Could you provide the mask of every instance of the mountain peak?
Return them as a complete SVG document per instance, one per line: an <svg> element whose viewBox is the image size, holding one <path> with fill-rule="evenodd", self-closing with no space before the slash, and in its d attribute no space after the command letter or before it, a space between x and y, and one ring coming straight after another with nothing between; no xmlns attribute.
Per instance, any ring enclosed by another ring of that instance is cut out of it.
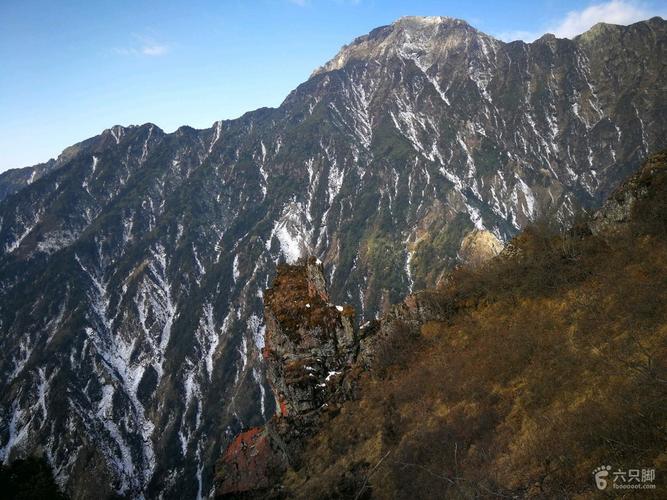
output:
<svg viewBox="0 0 667 500"><path fill-rule="evenodd" d="M402 16L392 23L392 26L412 27L441 25L460 26L464 26L471 27L465 20L444 16Z"/></svg>
<svg viewBox="0 0 667 500"><path fill-rule="evenodd" d="M655 16L650 19L639 21L633 24L625 25L603 22L599 22L583 33L573 38L580 41L588 42L610 34L616 34L627 33L639 30L641 31L646 29L655 30L664 30L666 24L664 19L658 16Z"/></svg>
<svg viewBox="0 0 667 500"><path fill-rule="evenodd" d="M429 59L435 60L442 52L465 43L472 37L483 37L493 41L491 37L480 32L461 19L441 16L406 16L398 19L390 25L377 28L367 34L357 38L351 43L342 47L336 56L324 65L314 71L311 76L340 69L352 61L375 61L398 55L402 57L415 52L428 55Z"/></svg>

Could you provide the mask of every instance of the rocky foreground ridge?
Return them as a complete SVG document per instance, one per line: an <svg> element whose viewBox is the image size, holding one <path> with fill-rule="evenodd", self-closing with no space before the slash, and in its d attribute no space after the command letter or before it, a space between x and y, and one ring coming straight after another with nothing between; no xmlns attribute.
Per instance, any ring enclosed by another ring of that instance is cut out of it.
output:
<svg viewBox="0 0 667 500"><path fill-rule="evenodd" d="M267 364L267 376L276 401L278 412L264 427L252 427L236 436L223 455L218 466L218 496L224 497L247 493L266 495L276 486L277 479L298 456L303 439L315 431L321 414L333 410L337 402L347 399L354 388L355 370L362 345L361 331L354 328L355 311L350 305L338 306L331 303L326 288L322 264L312 257L297 264L279 266L273 286L265 295L266 343L262 354Z"/></svg>
<svg viewBox="0 0 667 500"><path fill-rule="evenodd" d="M351 305L332 305L326 287L322 264L312 257L295 264L279 266L273 286L265 293L266 342L263 353L267 366L267 376L276 400L277 413L263 427L253 427L237 435L219 460L217 495L223 498L240 494L255 495L262 498L280 493L279 479L288 467L298 467L303 443L318 430L320 420L329 418L340 410L340 405L354 396L360 374L373 366L377 357L382 355L382 345L394 335L395 326L410 324L416 327L434 314L423 299L427 292L411 295L381 319L368 322L359 328L355 327L355 310Z"/></svg>

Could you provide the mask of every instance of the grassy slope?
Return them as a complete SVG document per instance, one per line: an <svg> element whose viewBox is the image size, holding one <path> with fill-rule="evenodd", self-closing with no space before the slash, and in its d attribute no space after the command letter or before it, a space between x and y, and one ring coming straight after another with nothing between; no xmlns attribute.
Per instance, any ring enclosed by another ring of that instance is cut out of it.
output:
<svg viewBox="0 0 667 500"><path fill-rule="evenodd" d="M656 468L657 491L625 492L625 496L658 497L665 492L664 474L667 470L667 211L667 155L652 160L659 173L634 179L647 184L650 195L636 206L632 223L623 232L605 240L577 230L564 236L539 225L529 229L513 242L515 252L495 260L481 271L459 270L445 289L431 292L432 299L453 312L441 321L422 324L419 337L399 340L393 355L362 380L361 398L344 404L308 444L301 470L287 472L285 488L301 498L456 498L517 496L590 498L598 495L591 471L600 465L609 464L613 469Z"/></svg>

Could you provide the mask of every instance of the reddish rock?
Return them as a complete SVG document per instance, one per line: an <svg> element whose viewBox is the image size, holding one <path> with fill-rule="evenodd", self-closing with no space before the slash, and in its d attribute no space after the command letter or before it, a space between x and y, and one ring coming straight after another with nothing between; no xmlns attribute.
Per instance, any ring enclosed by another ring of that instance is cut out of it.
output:
<svg viewBox="0 0 667 500"><path fill-rule="evenodd" d="M250 491L265 489L270 486L269 481L275 460L274 454L270 444L270 440L264 427L254 427L238 435L227 448L218 466L218 470L222 478L217 494L223 497Z"/></svg>

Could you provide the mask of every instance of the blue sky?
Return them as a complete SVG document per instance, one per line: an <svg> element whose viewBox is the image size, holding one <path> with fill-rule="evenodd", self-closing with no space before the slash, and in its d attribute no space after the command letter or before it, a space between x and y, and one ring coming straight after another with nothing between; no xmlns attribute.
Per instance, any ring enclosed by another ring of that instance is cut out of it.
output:
<svg viewBox="0 0 667 500"><path fill-rule="evenodd" d="M353 38L405 15L443 15L462 18L482 31L504 39L532 39L548 31L564 36L573 36L600 20L625 24L656 15L667 16L665 1L612 0L605 2L547 0L521 2L482 0L461 2L428 0L284 0L97 1L66 1L0 0L0 170L34 164L58 155L62 149L116 124L126 125L153 122L169 133L184 123L201 129L220 119L233 118L261 106L278 106L289 92Z"/></svg>

